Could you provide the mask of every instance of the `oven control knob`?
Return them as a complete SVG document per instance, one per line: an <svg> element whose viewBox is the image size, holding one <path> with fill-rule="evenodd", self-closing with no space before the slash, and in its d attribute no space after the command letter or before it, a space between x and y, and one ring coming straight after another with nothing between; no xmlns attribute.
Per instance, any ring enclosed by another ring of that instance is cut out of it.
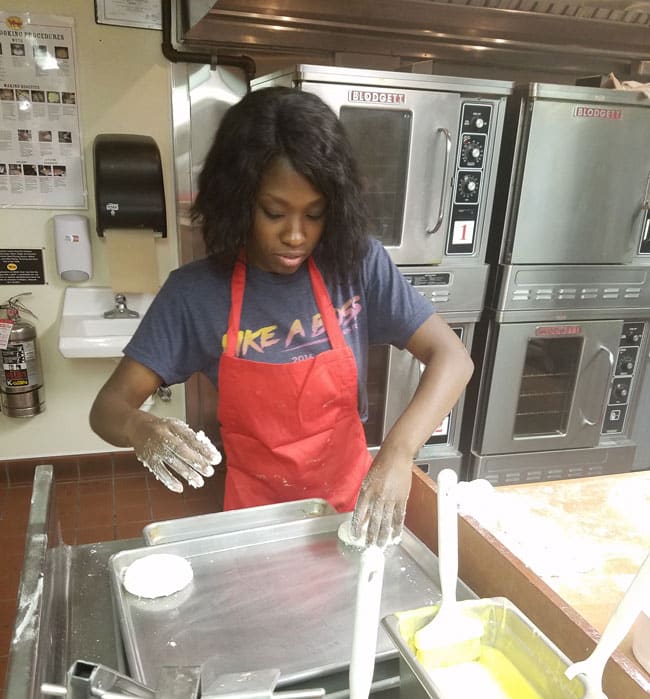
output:
<svg viewBox="0 0 650 699"><path fill-rule="evenodd" d="M615 384L613 390L613 394L615 398L619 401L626 401L628 394L628 390L626 386L619 384Z"/></svg>
<svg viewBox="0 0 650 699"><path fill-rule="evenodd" d="M623 336L626 341L636 345L640 343L641 336L635 328L631 328L624 331L624 336Z"/></svg>
<svg viewBox="0 0 650 699"><path fill-rule="evenodd" d="M476 116L476 117L472 119L472 125L477 129L483 129L485 125L485 121L483 117L479 116Z"/></svg>
<svg viewBox="0 0 650 699"><path fill-rule="evenodd" d="M468 167L481 167L483 154L483 145L476 140L468 139L463 142L461 157L461 164Z"/></svg>
<svg viewBox="0 0 650 699"><path fill-rule="evenodd" d="M468 202L472 203L478 201L478 191L480 180L478 173L461 173L458 179L457 186L457 200L463 202Z"/></svg>

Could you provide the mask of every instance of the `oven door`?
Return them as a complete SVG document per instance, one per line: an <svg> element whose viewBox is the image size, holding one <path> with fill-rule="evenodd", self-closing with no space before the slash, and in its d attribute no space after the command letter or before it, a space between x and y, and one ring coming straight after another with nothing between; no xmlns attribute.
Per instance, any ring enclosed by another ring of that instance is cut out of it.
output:
<svg viewBox="0 0 650 699"><path fill-rule="evenodd" d="M368 389L368 419L365 425L367 443L371 450L377 450L390 430L410 401L418 385L423 367L409 352L385 345L371 347L369 352ZM461 417L464 398L464 393L453 409L435 429L418 454L419 458L425 459L437 456L448 457L452 452L456 456L459 442ZM451 324L452 329L467 346L471 345L474 323Z"/></svg>
<svg viewBox="0 0 650 699"><path fill-rule="evenodd" d="M439 264L443 257L449 225L451 195L460 116L460 94L311 82L304 82L300 88L318 95L339 115L352 144L364 187L364 194L371 219L371 233L382 242L396 264ZM478 197L478 191L473 189L472 196Z"/></svg>
<svg viewBox="0 0 650 699"><path fill-rule="evenodd" d="M514 264L596 264L629 263L650 253L650 245L646 240L648 185L650 178L650 109L641 105L618 105L614 103L615 95L609 96L610 104L592 101L578 102L575 95L581 90L565 87L556 89L559 94L556 99L541 98L532 101L527 119L528 133L524 139L514 187L518 194L517 201L511 205L513 219L509 227L510 250L509 263ZM539 86L540 96L545 97L544 88ZM616 93L610 90L598 90L599 93Z"/></svg>
<svg viewBox="0 0 650 699"><path fill-rule="evenodd" d="M615 367L622 327L621 320L596 320L576 323L519 323L495 325L496 335L492 365L488 380L481 390L485 392L480 413L483 417L478 451L482 454L499 454L593 447L598 444L610 386Z"/></svg>

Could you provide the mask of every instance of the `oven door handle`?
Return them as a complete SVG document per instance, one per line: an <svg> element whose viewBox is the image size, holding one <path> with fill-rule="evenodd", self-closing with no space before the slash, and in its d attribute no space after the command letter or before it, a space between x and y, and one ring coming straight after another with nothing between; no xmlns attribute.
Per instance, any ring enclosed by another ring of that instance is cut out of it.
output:
<svg viewBox="0 0 650 699"><path fill-rule="evenodd" d="M616 360L614 355L610 348L606 346L601 344L598 348L595 357L599 352L603 352L607 354L609 360L610 366L610 372L614 368ZM583 424L591 427L597 425L597 420L590 420L583 414L582 418ZM603 406L603 413L605 409ZM603 416L601 415L599 419Z"/></svg>
<svg viewBox="0 0 650 699"><path fill-rule="evenodd" d="M642 210L650 210L650 173L649 171L646 184L644 196L644 200L642 206Z"/></svg>
<svg viewBox="0 0 650 699"><path fill-rule="evenodd" d="M438 231L442 223L444 216L444 212L445 192L447 176L449 165L452 142L451 133L447 128L439 127L436 132L444 134L446 143L445 148L445 156L442 179L442 183L439 202L438 218L434 226L426 230L427 235L432 235Z"/></svg>

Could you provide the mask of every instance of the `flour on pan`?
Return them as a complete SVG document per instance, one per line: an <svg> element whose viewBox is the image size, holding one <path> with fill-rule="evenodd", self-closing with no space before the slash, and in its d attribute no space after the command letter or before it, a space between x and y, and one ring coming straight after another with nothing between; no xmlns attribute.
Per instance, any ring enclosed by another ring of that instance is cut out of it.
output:
<svg viewBox="0 0 650 699"><path fill-rule="evenodd" d="M128 592L139 597L154 598L170 595L185 588L193 579L193 572L190 563L183 557L170 554L151 554L138 559L131 563L124 572L123 581L124 586Z"/></svg>

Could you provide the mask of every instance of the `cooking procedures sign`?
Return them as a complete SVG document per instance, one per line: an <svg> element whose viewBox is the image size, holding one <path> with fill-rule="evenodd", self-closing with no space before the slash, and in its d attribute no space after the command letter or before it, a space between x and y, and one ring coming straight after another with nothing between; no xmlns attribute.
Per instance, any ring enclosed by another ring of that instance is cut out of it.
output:
<svg viewBox="0 0 650 699"><path fill-rule="evenodd" d="M86 208L86 190L83 164L76 76L74 27L72 18L0 11L0 206L8 207L69 208Z"/></svg>

